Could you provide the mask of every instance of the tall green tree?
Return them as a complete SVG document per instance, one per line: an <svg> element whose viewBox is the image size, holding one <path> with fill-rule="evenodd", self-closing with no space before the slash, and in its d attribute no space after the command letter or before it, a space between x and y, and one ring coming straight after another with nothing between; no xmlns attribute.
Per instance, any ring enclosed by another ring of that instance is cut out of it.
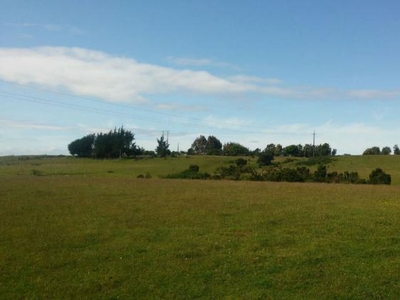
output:
<svg viewBox="0 0 400 300"><path fill-rule="evenodd" d="M191 146L191 150L192 148L194 152L196 154L204 154L206 153L207 145L207 140L204 135L200 135L199 137L195 139Z"/></svg>
<svg viewBox="0 0 400 300"><path fill-rule="evenodd" d="M160 139L157 139L157 145L158 143L156 150L155 150L158 156L165 158L168 155L169 151L169 144L167 140L166 142L164 135L162 135Z"/></svg>
<svg viewBox="0 0 400 300"><path fill-rule="evenodd" d="M273 156L275 155L276 147L277 146L273 143L271 143L267 145L263 152L269 154Z"/></svg>
<svg viewBox="0 0 400 300"><path fill-rule="evenodd" d="M400 155L400 149L398 145L396 143L393 148L393 151L394 155Z"/></svg>
<svg viewBox="0 0 400 300"><path fill-rule="evenodd" d="M221 154L222 150L222 144L219 139L218 139L214 136L208 136L206 146L206 154L211 155L217 155Z"/></svg>
<svg viewBox="0 0 400 300"><path fill-rule="evenodd" d="M206 140L205 136L201 135L199 137L195 139L191 146L191 152L198 154L217 155L221 154L222 150L222 144L219 139L218 139L214 136L209 136Z"/></svg>

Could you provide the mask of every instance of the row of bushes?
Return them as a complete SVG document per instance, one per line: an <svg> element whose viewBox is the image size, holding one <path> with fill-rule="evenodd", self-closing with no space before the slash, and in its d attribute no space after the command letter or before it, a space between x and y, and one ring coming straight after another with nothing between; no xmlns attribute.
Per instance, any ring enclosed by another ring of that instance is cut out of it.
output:
<svg viewBox="0 0 400 300"><path fill-rule="evenodd" d="M382 169L378 168L372 171L368 180L361 178L357 172L343 172L345 173L332 172L328 173L326 165L319 165L316 171L311 172L309 168L305 167L290 168L278 166L270 166L259 172L254 168L241 161L237 160L235 165L232 164L227 167L219 167L214 174L211 174L199 172L199 167L196 165L191 165L188 170L178 173L166 175L166 178L195 179L217 179L240 180L267 181L271 181L278 182L282 181L289 182L313 182L336 183L367 184L391 184L391 176L385 173Z"/></svg>

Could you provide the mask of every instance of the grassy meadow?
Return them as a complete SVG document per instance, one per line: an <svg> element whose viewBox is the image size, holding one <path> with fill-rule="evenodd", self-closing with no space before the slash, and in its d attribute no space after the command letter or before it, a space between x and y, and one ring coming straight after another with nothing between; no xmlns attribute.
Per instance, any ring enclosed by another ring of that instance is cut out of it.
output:
<svg viewBox="0 0 400 300"><path fill-rule="evenodd" d="M14 157L0 158L0 299L190 299L194 298L257 299L394 299L400 298L400 157L373 156L337 157L329 166L329 170L346 171L357 171L365 178L377 166L392 176L392 186L307 183L275 183L271 182L176 180L158 179L159 176L184 170L191 164L198 164L201 171L212 172L217 166L229 164L234 159L227 157L197 157L142 160L106 160L100 161L62 157L22 158ZM152 179L137 179L137 175L151 173Z"/></svg>

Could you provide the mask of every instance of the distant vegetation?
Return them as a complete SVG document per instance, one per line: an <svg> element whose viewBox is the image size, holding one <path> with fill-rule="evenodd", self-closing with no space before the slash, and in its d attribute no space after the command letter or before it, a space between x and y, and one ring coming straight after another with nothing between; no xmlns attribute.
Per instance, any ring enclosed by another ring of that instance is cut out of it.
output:
<svg viewBox="0 0 400 300"><path fill-rule="evenodd" d="M212 173L200 172L198 165L190 165L189 169L178 172L167 174L165 178L198 179L220 179L266 181L309 182L370 184L391 184L391 175L387 174L379 167L371 172L368 179L360 177L357 171L328 172L327 165L336 154L337 150L332 148L327 142L319 145L304 144L283 146L279 144L269 143L264 150L259 149L251 150L237 142L230 142L222 144L220 140L214 136L207 136L200 135L192 144L186 153L190 155L218 155L226 156L257 157L257 165L248 165L246 159L240 158L228 166L219 166ZM103 158L144 157L149 158L157 156L164 158L168 156L174 157L184 153L170 153L168 140L163 135L158 139L155 151L147 151L135 145L133 133L121 127L105 133L91 134L71 142L67 147L73 156L82 157ZM291 157L303 157L309 159L301 162L304 166L289 167L273 163L274 157L288 157L287 162L291 162ZM363 155L387 155L391 153L391 149L387 147L380 148L375 146L365 150ZM137 175L141 178L151 178L150 173ZM395 154L400 154L399 148L396 144L393 148ZM316 169L312 171L306 166L318 165ZM33 170L35 175L40 174L37 170Z"/></svg>
<svg viewBox="0 0 400 300"><path fill-rule="evenodd" d="M390 147L386 146L382 148L382 151L379 147L375 146L374 147L368 148L363 152L363 155L390 155L392 151ZM393 154L396 155L400 155L400 149L396 143L393 148Z"/></svg>
<svg viewBox="0 0 400 300"><path fill-rule="evenodd" d="M391 184L391 175L385 173L381 168L377 168L371 172L368 179L361 178L357 172L350 172L346 171L341 173L335 171L328 173L326 165L318 165L317 169L313 172L308 167L296 167L298 168L283 167L279 165L271 166L259 170L254 167L247 165L247 161L243 159L237 159L233 165L218 167L213 174L199 172L199 167L196 165L191 165L188 170L173 174L169 174L164 178L185 179L217 179L239 180L262 181L287 182L309 182L332 183L370 184Z"/></svg>

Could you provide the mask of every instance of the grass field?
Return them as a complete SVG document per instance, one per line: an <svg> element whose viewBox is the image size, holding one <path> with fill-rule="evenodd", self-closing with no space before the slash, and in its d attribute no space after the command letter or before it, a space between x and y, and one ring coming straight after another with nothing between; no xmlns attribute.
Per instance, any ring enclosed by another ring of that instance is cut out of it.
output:
<svg viewBox="0 0 400 300"><path fill-rule="evenodd" d="M27 159L7 158L0 159L0 270L0 299L58 299L62 298L121 299L190 299L194 298L265 299L398 299L400 295L400 190L397 166L400 160L392 156L376 166L370 161L367 169L381 167L391 175L394 185L384 186L332 184L170 180L158 179L158 176L185 169L190 164L198 164L203 171L213 171L216 164L227 164L230 159L218 157L137 161L99 161L64 158ZM342 157L332 163L332 168L361 172L362 160L371 158ZM136 179L137 175L151 172L153 179ZM347 168L351 162L355 169Z"/></svg>

